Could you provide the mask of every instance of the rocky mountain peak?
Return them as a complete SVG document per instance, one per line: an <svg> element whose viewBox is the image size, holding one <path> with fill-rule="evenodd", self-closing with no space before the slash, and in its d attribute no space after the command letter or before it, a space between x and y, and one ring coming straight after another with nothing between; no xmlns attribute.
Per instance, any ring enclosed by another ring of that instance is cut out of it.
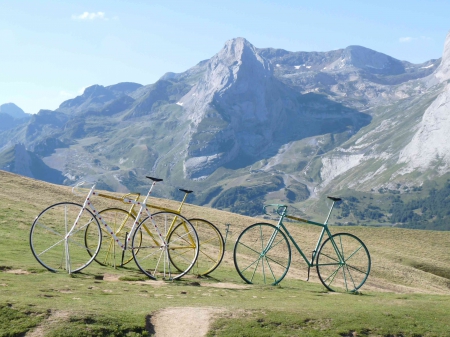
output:
<svg viewBox="0 0 450 337"><path fill-rule="evenodd" d="M382 53L360 46L350 46L345 48L342 54L340 61L341 64L358 68L363 69L371 73L378 74L383 74L396 75L406 72L402 62L396 59Z"/></svg>
<svg viewBox="0 0 450 337"><path fill-rule="evenodd" d="M103 86L101 85L92 85L92 86L85 88L84 92L83 92L82 96L97 96L108 92L110 91Z"/></svg>
<svg viewBox="0 0 450 337"><path fill-rule="evenodd" d="M270 62L260 56L254 46L244 38L236 38L226 42L224 47L208 61L206 72L200 81L182 98L178 104L182 105L188 112L192 121L196 124L200 122L201 118L208 109L211 103L215 101L223 101L227 95L242 94L257 91L254 84L258 84L258 87L263 87L269 78L272 78L273 69Z"/></svg>
<svg viewBox="0 0 450 337"><path fill-rule="evenodd" d="M221 51L216 54L215 58L220 59L225 63L232 65L236 62L242 62L245 58L245 61L251 61L251 59L261 61L261 59L257 54L257 49L248 41L244 38L239 37L227 41Z"/></svg>
<svg viewBox="0 0 450 337"><path fill-rule="evenodd" d="M142 85L137 83L131 82L122 82L114 85L108 86L105 88L108 89L116 93L123 94L128 94L144 86Z"/></svg>
<svg viewBox="0 0 450 337"><path fill-rule="evenodd" d="M29 114L27 114L19 107L16 104L12 103L8 103L0 105L0 113L5 113L14 118L21 118L29 116Z"/></svg>
<svg viewBox="0 0 450 337"><path fill-rule="evenodd" d="M101 85L92 85L84 90L83 94L73 99L68 100L62 103L58 109L58 110L63 112L71 110L71 112L78 112L89 109L95 110L99 109L103 105L111 102L122 95L123 93L114 91L107 88Z"/></svg>

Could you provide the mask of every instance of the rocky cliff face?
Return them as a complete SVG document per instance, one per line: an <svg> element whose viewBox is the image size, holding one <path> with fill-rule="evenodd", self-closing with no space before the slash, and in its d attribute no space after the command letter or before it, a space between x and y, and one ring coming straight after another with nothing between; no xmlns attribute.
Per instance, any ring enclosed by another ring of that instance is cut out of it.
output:
<svg viewBox="0 0 450 337"><path fill-rule="evenodd" d="M445 81L450 79L450 30L447 35L444 47L444 50L441 65L440 63L439 67L436 72L436 78L441 82Z"/></svg>
<svg viewBox="0 0 450 337"><path fill-rule="evenodd" d="M421 183L421 181L408 179L407 175L414 172L430 172L434 175L441 175L448 172L450 165L450 84L446 82L450 77L449 67L450 63L450 33L446 41L443 55L440 64L432 74L415 81L407 82L404 86L417 85L427 89L421 94L403 100L400 106L391 108L391 113L385 111L385 116L371 128L361 135L356 135L352 142L345 147L333 150L322 159L323 166L321 170L322 183L321 188L327 187L336 178L341 180L352 175L359 177L351 182L347 182L350 187L357 188L393 185L392 181L399 181L403 183ZM389 144L384 140L388 136Z"/></svg>
<svg viewBox="0 0 450 337"><path fill-rule="evenodd" d="M224 48L209 61L204 76L178 103L192 122L190 132L190 138L183 170L188 178L198 178L207 176L221 166L243 167L264 157L269 148L325 131L336 132L344 125L353 129L361 123L362 115L356 116L357 112L337 107L324 111L332 104L322 97L304 97L275 77L272 64L259 54L258 50L245 39L239 38L227 42ZM326 128L322 128L328 121L339 118L340 122Z"/></svg>
<svg viewBox="0 0 450 337"><path fill-rule="evenodd" d="M408 173L417 170L423 171L428 169L435 168L443 174L447 172L450 166L450 84L447 84L442 92L426 110L420 123L417 131L411 141L401 152L399 158L399 163L404 163L408 166L401 172Z"/></svg>
<svg viewBox="0 0 450 337"><path fill-rule="evenodd" d="M410 172L417 170L423 171L432 168L437 169L441 174L447 172L450 165L450 84L446 82L450 79L450 31L446 39L441 63L432 76L438 80L437 86L444 86L442 91L426 110L415 134L411 141L401 152L399 158L399 163L405 163L406 165L402 172Z"/></svg>
<svg viewBox="0 0 450 337"><path fill-rule="evenodd" d="M236 158L240 151L247 155L254 156L261 152L270 144L273 133L276 128L275 117L280 115L282 106L281 102L270 102L273 106L267 106L269 95L277 90L272 68L268 61L260 57L253 46L243 38L227 41L224 48L209 61L206 72L201 80L182 98L178 104L182 105L192 123L188 148L188 157L184 167L187 177L198 177L210 174L218 167Z"/></svg>

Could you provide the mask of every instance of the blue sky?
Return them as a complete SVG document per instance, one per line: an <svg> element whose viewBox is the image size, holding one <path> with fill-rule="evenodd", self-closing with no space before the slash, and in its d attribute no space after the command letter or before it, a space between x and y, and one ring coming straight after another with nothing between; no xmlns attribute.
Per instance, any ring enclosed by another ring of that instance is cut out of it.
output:
<svg viewBox="0 0 450 337"><path fill-rule="evenodd" d="M361 45L403 60L418 63L441 57L446 36L450 28L450 0L418 1L414 0L342 1L263 0L195 1L110 0L106 1L0 0L0 104L13 102L28 113L35 113L42 109L55 109L64 101L81 94L84 88L94 84L109 85L121 82L153 83L166 72L182 72L217 53L228 39L244 37L257 47L272 47L295 51L329 51L353 45Z"/></svg>

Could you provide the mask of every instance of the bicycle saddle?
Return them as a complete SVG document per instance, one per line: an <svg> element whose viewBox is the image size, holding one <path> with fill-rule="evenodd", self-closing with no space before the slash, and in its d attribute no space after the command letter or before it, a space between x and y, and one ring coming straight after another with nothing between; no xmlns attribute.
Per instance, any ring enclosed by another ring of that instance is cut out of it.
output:
<svg viewBox="0 0 450 337"><path fill-rule="evenodd" d="M162 179L156 178L148 176L146 176L146 178L151 179L152 181L159 182L164 180Z"/></svg>
<svg viewBox="0 0 450 337"><path fill-rule="evenodd" d="M327 198L331 199L333 201L337 202L343 200L340 198L335 197L327 196Z"/></svg>
<svg viewBox="0 0 450 337"><path fill-rule="evenodd" d="M188 194L193 192L194 191L182 189L180 188L179 190Z"/></svg>

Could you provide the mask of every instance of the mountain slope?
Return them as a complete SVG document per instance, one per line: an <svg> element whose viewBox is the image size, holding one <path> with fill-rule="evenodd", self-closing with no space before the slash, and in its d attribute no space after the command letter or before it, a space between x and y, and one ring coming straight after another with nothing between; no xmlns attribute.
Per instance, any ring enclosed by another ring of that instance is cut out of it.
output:
<svg viewBox="0 0 450 337"><path fill-rule="evenodd" d="M22 124L25 124L31 117L31 115L24 112L23 110L13 103L8 103L0 105L0 132L12 129Z"/></svg>
<svg viewBox="0 0 450 337"><path fill-rule="evenodd" d="M9 115L15 119L19 119L29 117L29 114L26 114L23 110L13 103L8 103L0 105L0 113L4 113Z"/></svg>
<svg viewBox="0 0 450 337"><path fill-rule="evenodd" d="M426 180L446 173L450 160L450 149L447 135L450 125L447 118L450 113L449 96L450 88L444 79L445 70L450 59L450 52L448 45L450 34L448 34L441 65L430 75L422 79L422 84L427 85L436 79L442 79L424 93L404 99L395 104L382 109L374 109L371 115L375 117L371 125L355 136L341 147L335 149L321 159L322 165L320 172L322 180L320 187L326 190L330 184L349 187L359 190L369 190L384 187L392 189L401 189L405 186L419 185Z"/></svg>
<svg viewBox="0 0 450 337"><path fill-rule="evenodd" d="M26 150L23 144L18 144L10 148L0 152L0 170L3 170L16 173L25 176L57 184L62 184L64 178L60 172L49 167L37 156L33 153Z"/></svg>
<svg viewBox="0 0 450 337"><path fill-rule="evenodd" d="M187 177L192 178L207 177L219 167L231 164L233 168L243 167L267 156L267 151L271 148L277 148L291 141L323 133L338 133L348 130L355 131L370 121L369 117L335 103L327 101L324 97L315 95L302 96L274 77L272 65L258 54L257 49L242 37L227 42L224 48L208 62L208 69L202 79L178 102L192 121L190 132L190 138L184 170Z"/></svg>

